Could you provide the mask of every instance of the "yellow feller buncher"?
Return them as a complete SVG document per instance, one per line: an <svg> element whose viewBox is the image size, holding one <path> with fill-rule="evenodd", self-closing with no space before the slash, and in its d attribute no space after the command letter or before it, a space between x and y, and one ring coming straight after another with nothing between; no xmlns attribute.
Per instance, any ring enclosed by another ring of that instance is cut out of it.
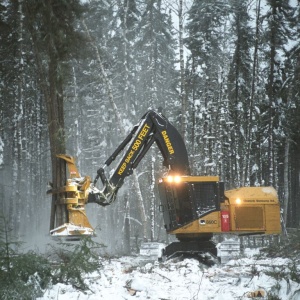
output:
<svg viewBox="0 0 300 300"><path fill-rule="evenodd" d="M159 180L158 186L161 203L160 209L163 213L165 228L168 234L176 235L178 241L170 244L164 250L165 257L169 258L181 254L202 255L208 253L216 257L217 253L215 242L211 241L213 234L225 234L232 233L240 235L269 234L281 234L280 209L277 193L273 187L243 187L231 190L224 191L224 183L220 181L218 176L199 176L191 175L187 151L183 140L176 128L160 113L150 110L141 119L125 139L97 172L96 179L91 183L90 177L80 177L72 157L64 155L58 156L66 161L70 175L65 186L58 191L61 196L58 205L66 205L68 212L68 222L50 230L50 234L55 237L65 237L76 238L87 235L93 235L94 231L85 214L85 205L89 203L96 203L102 206L110 205L116 198L118 190L124 184L124 179L132 173L154 142L156 143L163 157L163 164L167 169L167 175ZM123 154L112 176L107 179L104 169L110 165L121 152ZM100 177L102 184L102 189L96 189L96 183Z"/></svg>

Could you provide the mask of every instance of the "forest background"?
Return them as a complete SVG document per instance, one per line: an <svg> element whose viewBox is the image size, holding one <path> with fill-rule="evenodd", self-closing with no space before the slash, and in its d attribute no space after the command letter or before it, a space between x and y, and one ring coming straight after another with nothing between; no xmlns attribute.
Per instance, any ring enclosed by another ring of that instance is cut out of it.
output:
<svg viewBox="0 0 300 300"><path fill-rule="evenodd" d="M75 157L81 174L94 177L99 168L148 109L162 107L163 112L182 134L186 143L193 174L220 176L227 189L248 185L264 186L271 185L277 189L283 210L283 217L288 227L299 228L300 202L300 1L254 0L208 0L202 1L172 0L90 0L86 2L53 0L46 1L24 0L9 1L1 0L0 5L0 210L17 238L28 242L27 247L38 247L49 241L49 230L51 197L46 195L48 181L53 180L56 153L66 153ZM90 204L87 209L88 216L98 232L98 238L107 245L109 253L128 253L134 240L143 238L167 241L159 206L156 182L165 171L162 166L162 157L154 146L139 165L134 178L128 178L118 196L118 201L111 206L104 208Z"/></svg>

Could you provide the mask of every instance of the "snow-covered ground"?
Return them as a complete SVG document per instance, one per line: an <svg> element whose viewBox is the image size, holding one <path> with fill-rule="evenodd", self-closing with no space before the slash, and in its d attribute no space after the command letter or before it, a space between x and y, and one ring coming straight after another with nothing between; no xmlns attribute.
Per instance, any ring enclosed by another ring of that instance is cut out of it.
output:
<svg viewBox="0 0 300 300"><path fill-rule="evenodd" d="M37 299L53 299L57 300L84 299L97 300L101 299L108 300L140 299L163 300L206 300L210 299L217 300L248 299L271 299L294 300L300 299L300 284L293 281L293 277L298 271L294 261L281 258L258 258L253 256L231 260L226 264L221 264L208 267L193 259L187 259L180 261L173 260L160 263L155 261L145 262L139 257L125 257L109 259L100 258L103 266L98 272L86 275L86 281L90 290L83 292L77 290L70 285L57 284L45 292L44 296ZM264 297L253 298L258 290Z"/></svg>

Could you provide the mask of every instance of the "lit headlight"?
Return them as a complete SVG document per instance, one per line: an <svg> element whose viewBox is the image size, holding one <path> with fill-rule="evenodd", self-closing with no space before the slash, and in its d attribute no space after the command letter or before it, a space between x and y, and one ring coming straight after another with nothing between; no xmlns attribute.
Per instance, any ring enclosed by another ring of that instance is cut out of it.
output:
<svg viewBox="0 0 300 300"><path fill-rule="evenodd" d="M174 180L173 176L167 176L166 179L167 182L172 183Z"/></svg>
<svg viewBox="0 0 300 300"><path fill-rule="evenodd" d="M181 182L181 177L179 176L174 176L174 179L173 179L175 183L177 183Z"/></svg>
<svg viewBox="0 0 300 300"><path fill-rule="evenodd" d="M166 177L166 181L169 183L180 183L181 181L181 177L177 175L175 176L170 176L172 175Z"/></svg>
<svg viewBox="0 0 300 300"><path fill-rule="evenodd" d="M237 203L235 204L239 204L237 205L241 204L241 199L239 198L237 198L235 202Z"/></svg>

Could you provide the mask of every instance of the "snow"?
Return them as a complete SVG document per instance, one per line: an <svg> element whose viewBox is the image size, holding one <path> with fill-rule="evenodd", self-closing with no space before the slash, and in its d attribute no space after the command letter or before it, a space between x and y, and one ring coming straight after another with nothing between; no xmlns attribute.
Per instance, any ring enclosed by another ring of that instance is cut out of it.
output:
<svg viewBox="0 0 300 300"><path fill-rule="evenodd" d="M60 236L70 237L80 235L84 236L88 235L92 235L94 234L94 230L88 227L74 225L69 223L66 223L50 231L50 235L53 237ZM77 232L78 234L75 233Z"/></svg>
<svg viewBox="0 0 300 300"><path fill-rule="evenodd" d="M173 260L160 263L156 261L143 261L140 257L100 258L103 267L98 272L87 274L85 280L89 287L87 291L78 291L70 285L57 284L47 291L41 299L78 300L88 299L93 300L99 299L118 300L130 299L173 300L218 300L249 299L258 289L266 295L257 299L267 299L268 295L278 295L278 299L293 300L300 299L300 285L289 278L284 271L293 263L289 259L279 258L260 258L250 255L252 252L247 252L249 256L230 261L226 264L217 264L211 267L206 266L193 259Z"/></svg>
<svg viewBox="0 0 300 300"><path fill-rule="evenodd" d="M262 192L263 192L267 194L270 194L274 196L277 196L277 193L275 189L271 187L264 187L262 188Z"/></svg>

